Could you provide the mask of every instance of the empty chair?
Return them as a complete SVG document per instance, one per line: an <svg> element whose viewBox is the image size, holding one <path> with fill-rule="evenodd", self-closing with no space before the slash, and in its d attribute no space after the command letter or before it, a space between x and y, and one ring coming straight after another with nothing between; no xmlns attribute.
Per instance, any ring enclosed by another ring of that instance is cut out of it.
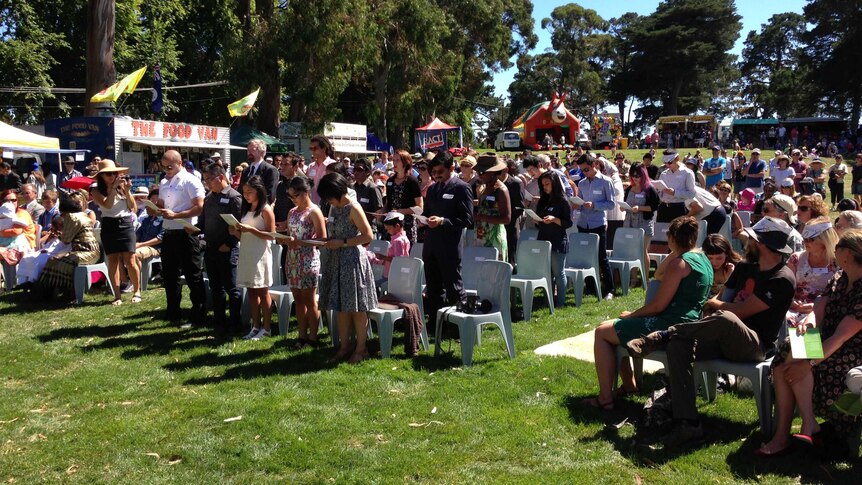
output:
<svg viewBox="0 0 862 485"><path fill-rule="evenodd" d="M599 235L590 233L570 233L565 273L567 279L567 283L572 285L575 297L575 307L581 306L586 279L592 276L597 298L601 301L601 292L598 273L599 261L598 249L599 241Z"/></svg>
<svg viewBox="0 0 862 485"><path fill-rule="evenodd" d="M707 236L707 223L704 219L699 222L699 229L697 238L696 247L702 247L703 243Z"/></svg>
<svg viewBox="0 0 862 485"><path fill-rule="evenodd" d="M271 248L273 285L282 285L286 284L284 277L284 273L281 265L283 246L279 244L274 240L271 243Z"/></svg>
<svg viewBox="0 0 862 485"><path fill-rule="evenodd" d="M533 241L537 240L538 236L538 230L534 228L525 228L521 230L519 238L519 243L523 241Z"/></svg>
<svg viewBox="0 0 862 485"><path fill-rule="evenodd" d="M517 276L511 277L511 286L520 292L523 308L524 322L531 319L534 291L539 288L544 289L550 311L553 315L554 309L552 294L552 278L550 258L551 243L547 241L523 240L518 244L516 256L516 263L519 269ZM479 290L479 296L485 298Z"/></svg>
<svg viewBox="0 0 862 485"><path fill-rule="evenodd" d="M477 270L480 262L487 260L497 260L499 256L497 249L492 247L465 247L463 252L462 265L462 277L463 287L468 293L475 294L478 287L478 281L479 275Z"/></svg>
<svg viewBox="0 0 862 485"><path fill-rule="evenodd" d="M279 332L280 336L286 336L288 332L292 306L294 301L294 297L288 285L275 285L269 288L269 293L273 303L276 307L277 313ZM246 308L248 304L245 292L243 292L243 304Z"/></svg>
<svg viewBox="0 0 862 485"><path fill-rule="evenodd" d="M424 266L422 260L416 258L394 257L390 267L390 288L389 295L404 303L414 303L418 305L420 315L423 319L422 329L420 335L420 340L425 350L429 349L427 330L424 322L424 307L422 297L422 284L424 280ZM404 309L386 309L378 308L368 311L370 320L377 324L380 343L381 354L385 358L389 357L391 352L394 326L394 322L404 316Z"/></svg>
<svg viewBox="0 0 862 485"><path fill-rule="evenodd" d="M458 326L462 353L462 361L466 366L472 363L473 348L482 326L489 324L493 324L500 328L505 341L509 357L514 358L515 352L512 328L509 289L508 283L512 278L512 267L506 262L485 260L479 263L478 271L479 275L479 282L478 291L482 298L488 300L491 305L490 312L483 314L469 314L457 312L454 307L441 308L437 314L437 321L441 323L436 326L435 351L435 357L440 354L441 343L442 322L454 323Z"/></svg>
<svg viewBox="0 0 862 485"><path fill-rule="evenodd" d="M645 262L643 260L644 234L643 229L637 228L618 228L615 234L614 241L614 248L609 259L612 272L615 269L619 271L623 295L627 295L629 291L631 272L632 268L640 271L641 281L646 282Z"/></svg>
<svg viewBox="0 0 862 485"><path fill-rule="evenodd" d="M738 211L736 212L740 218L743 227L751 227L751 220L752 212L750 211Z"/></svg>
<svg viewBox="0 0 862 485"><path fill-rule="evenodd" d="M667 243L667 234L670 223L664 223L654 222L654 227L655 225L654 236L650 242L656 242ZM655 261L656 267L670 254L666 251L662 253L648 253L650 264Z"/></svg>

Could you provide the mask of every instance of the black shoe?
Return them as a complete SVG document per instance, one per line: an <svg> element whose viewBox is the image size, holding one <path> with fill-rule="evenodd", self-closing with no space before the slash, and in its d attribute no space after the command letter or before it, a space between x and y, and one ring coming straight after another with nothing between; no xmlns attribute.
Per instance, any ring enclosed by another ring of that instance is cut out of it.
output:
<svg viewBox="0 0 862 485"><path fill-rule="evenodd" d="M650 353L663 347L665 342L662 332L657 331L649 334L649 335L629 341L626 345L627 350L631 357L638 358L642 358Z"/></svg>

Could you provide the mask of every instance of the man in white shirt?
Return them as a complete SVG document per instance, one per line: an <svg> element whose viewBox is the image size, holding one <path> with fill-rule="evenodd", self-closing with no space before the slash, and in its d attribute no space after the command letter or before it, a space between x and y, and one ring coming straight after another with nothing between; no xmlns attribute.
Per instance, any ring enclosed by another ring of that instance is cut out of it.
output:
<svg viewBox="0 0 862 485"><path fill-rule="evenodd" d="M657 211L656 222L667 223L678 217L686 214L685 200L694 198L696 194L694 173L689 169L681 165L678 153L673 149L668 149L663 152L663 163L667 169L659 175L659 179L666 187L659 192L661 201Z"/></svg>
<svg viewBox="0 0 862 485"><path fill-rule="evenodd" d="M163 279L167 303L165 319L171 321L182 322L180 305L182 297L182 292L179 279L181 269L189 288L192 306L189 318L184 321L191 325L201 326L205 323L206 309L205 304L206 300L202 274L203 258L200 240L185 228L180 219L194 226L203 207L205 191L200 179L183 169L181 156L176 150L169 150L162 156L161 165L166 177L160 183L159 198L157 204L161 209L164 231L161 251Z"/></svg>

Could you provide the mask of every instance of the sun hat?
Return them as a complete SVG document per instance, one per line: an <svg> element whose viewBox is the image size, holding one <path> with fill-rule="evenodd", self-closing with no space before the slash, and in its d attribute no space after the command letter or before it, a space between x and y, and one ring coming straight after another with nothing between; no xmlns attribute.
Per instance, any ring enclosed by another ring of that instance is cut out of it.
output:
<svg viewBox="0 0 862 485"><path fill-rule="evenodd" d="M98 170L95 175L102 173L113 173L115 172L122 173L126 172L130 169L127 167L117 167L114 161L109 159L103 159L98 162Z"/></svg>
<svg viewBox="0 0 862 485"><path fill-rule="evenodd" d="M491 172L498 172L506 169L506 164L494 154L480 155L474 168L478 173Z"/></svg>
<svg viewBox="0 0 862 485"><path fill-rule="evenodd" d="M794 251L788 246L789 237L793 229L785 222L779 219L772 217L764 217L752 227L744 228L743 231L751 238L763 244L774 251L784 254L790 254Z"/></svg>
<svg viewBox="0 0 862 485"><path fill-rule="evenodd" d="M468 155L464 157L459 161L459 166L465 164L472 168L477 166L477 159L471 155Z"/></svg>
<svg viewBox="0 0 862 485"><path fill-rule="evenodd" d="M789 196L782 194L775 194L768 200L780 208L783 212L787 213L790 224L795 225L797 223L795 215L797 208L795 201Z"/></svg>
<svg viewBox="0 0 862 485"><path fill-rule="evenodd" d="M221 158L221 154L219 152L215 152L211 154L210 158L215 159L219 159Z"/></svg>
<svg viewBox="0 0 862 485"><path fill-rule="evenodd" d="M803 239L810 239L818 236L829 229L833 227L832 223L828 221L814 224L806 224L805 228L803 229L802 234Z"/></svg>
<svg viewBox="0 0 862 485"><path fill-rule="evenodd" d="M139 186L134 189L133 193L133 197L143 197L145 198L149 196L149 190L147 187L143 186Z"/></svg>

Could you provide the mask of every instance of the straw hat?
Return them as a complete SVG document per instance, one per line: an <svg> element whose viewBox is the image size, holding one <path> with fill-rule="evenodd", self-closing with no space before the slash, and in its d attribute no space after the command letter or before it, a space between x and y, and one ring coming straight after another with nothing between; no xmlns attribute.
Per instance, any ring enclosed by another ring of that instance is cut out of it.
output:
<svg viewBox="0 0 862 485"><path fill-rule="evenodd" d="M114 161L109 159L103 159L98 162L98 170L96 175L103 173L115 173L113 172L122 173L126 172L130 169L127 167L117 167Z"/></svg>

